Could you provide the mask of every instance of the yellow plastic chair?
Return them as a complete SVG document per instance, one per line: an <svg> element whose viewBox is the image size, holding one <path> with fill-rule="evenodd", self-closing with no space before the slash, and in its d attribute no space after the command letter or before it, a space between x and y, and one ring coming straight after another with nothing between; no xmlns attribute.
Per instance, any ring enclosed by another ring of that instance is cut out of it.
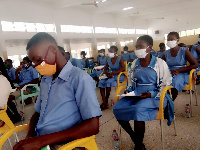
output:
<svg viewBox="0 0 200 150"><path fill-rule="evenodd" d="M124 62L125 67L125 71L124 72L120 72L117 78L117 87L119 87L123 85L126 85L128 81L128 76L127 65L127 61ZM122 82L119 81L120 77L123 73L125 76L125 80ZM103 74L103 72L101 73L99 79Z"/></svg>
<svg viewBox="0 0 200 150"><path fill-rule="evenodd" d="M7 108L7 104L2 111L1 109L0 112L0 120L4 121L5 122L4 126L0 127L0 134L4 133L15 127L14 125L8 116L6 112Z"/></svg>
<svg viewBox="0 0 200 150"><path fill-rule="evenodd" d="M95 141L95 135L93 135L93 136L80 139L76 140L66 144L58 149L61 150L72 150L73 148L80 147L84 147L88 149L86 150L98 150L98 148ZM14 134L16 134L18 132L22 131L27 130L29 129L29 125L27 124L23 125L21 125L14 128L3 134L0 138L0 149L1 149L3 145L9 138L10 137Z"/></svg>
<svg viewBox="0 0 200 150"><path fill-rule="evenodd" d="M189 82L187 86L186 84L186 87L182 90L188 90L190 93L190 102L191 114L192 118L194 115L192 113L192 104L191 106L192 102L192 93L193 87L194 85L194 89L196 101L196 106L198 106L197 97L196 83L196 79L195 75L196 69L192 69L190 72L189 78Z"/></svg>
<svg viewBox="0 0 200 150"><path fill-rule="evenodd" d="M162 149L164 150L164 132L163 128L164 112L164 101L165 95L167 92L168 90L170 93L171 88L173 88L173 86L168 86L164 88L161 93L159 105L159 109L158 113L156 117L156 120L160 120L161 129L161 133ZM119 99L119 96L121 91L126 89L126 86L122 86L118 88L116 92L115 100L115 104ZM174 118L174 122L175 136L179 136L178 135L176 128L175 115ZM120 128L120 134L121 132L121 126Z"/></svg>

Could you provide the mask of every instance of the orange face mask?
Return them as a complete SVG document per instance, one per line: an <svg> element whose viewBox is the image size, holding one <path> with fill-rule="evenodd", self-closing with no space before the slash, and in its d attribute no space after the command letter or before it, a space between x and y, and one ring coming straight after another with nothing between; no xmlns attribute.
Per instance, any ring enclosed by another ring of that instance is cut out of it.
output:
<svg viewBox="0 0 200 150"><path fill-rule="evenodd" d="M46 54L45 59L43 59L43 60L39 65L35 66L35 68L41 75L50 76L54 75L56 72L56 60L55 63L53 64L51 64L46 61L48 53L48 50L47 52L47 56ZM56 55L56 59L57 59L57 53Z"/></svg>

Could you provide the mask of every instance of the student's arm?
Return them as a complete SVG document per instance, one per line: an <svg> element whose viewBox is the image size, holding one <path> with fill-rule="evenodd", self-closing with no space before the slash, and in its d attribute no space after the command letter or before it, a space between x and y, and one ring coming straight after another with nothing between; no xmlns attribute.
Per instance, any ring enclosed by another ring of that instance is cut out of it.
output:
<svg viewBox="0 0 200 150"><path fill-rule="evenodd" d="M182 72L188 72L192 70L193 69L199 68L197 67L199 66L197 61L192 55L189 51L190 50L186 50L185 53L186 60L190 63L190 65L186 67L178 69L172 72L172 74L173 76L178 74Z"/></svg>
<svg viewBox="0 0 200 150"><path fill-rule="evenodd" d="M108 62L107 62L104 68L104 70L103 74L106 74L109 66L108 67Z"/></svg>
<svg viewBox="0 0 200 150"><path fill-rule="evenodd" d="M36 112L35 112L31 118L29 125L29 129L27 134L26 139L31 137L35 137L37 134L35 130L37 124L39 120L40 114Z"/></svg>
<svg viewBox="0 0 200 150"><path fill-rule="evenodd" d="M38 77L37 79L35 79L32 81L24 84L17 88L18 90L22 89L25 85L30 84L36 84L40 82Z"/></svg>
<svg viewBox="0 0 200 150"><path fill-rule="evenodd" d="M161 58L161 60L162 58L165 62L166 60L164 53L163 54Z"/></svg>
<svg viewBox="0 0 200 150"><path fill-rule="evenodd" d="M197 46L196 49L198 55L200 55L200 46ZM200 58L196 60L198 61L196 62L200 63Z"/></svg>
<svg viewBox="0 0 200 150"><path fill-rule="evenodd" d="M85 68L88 68L89 66L89 61L90 60L86 59L86 64Z"/></svg>
<svg viewBox="0 0 200 150"><path fill-rule="evenodd" d="M88 137L97 134L99 131L99 117L95 117L84 121L78 125L66 130L60 132L56 132L51 134L44 135L36 137L29 138L21 141L15 145L13 150L22 150L20 149L27 150L33 149L35 150L39 150L43 147L47 145L50 145L66 141L72 141L78 139Z"/></svg>
<svg viewBox="0 0 200 150"><path fill-rule="evenodd" d="M119 73L124 71L125 69L124 61L123 58L121 58L120 63L120 69L116 71L111 73L112 75L119 74Z"/></svg>

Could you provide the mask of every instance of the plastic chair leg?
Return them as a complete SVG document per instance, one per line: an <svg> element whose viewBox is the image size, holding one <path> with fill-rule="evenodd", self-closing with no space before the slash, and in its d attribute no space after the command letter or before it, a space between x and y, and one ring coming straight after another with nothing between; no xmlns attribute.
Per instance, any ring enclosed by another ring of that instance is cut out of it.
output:
<svg viewBox="0 0 200 150"><path fill-rule="evenodd" d="M192 90L190 90L190 107L191 113L191 117L195 117L194 116L192 112Z"/></svg>
<svg viewBox="0 0 200 150"><path fill-rule="evenodd" d="M162 146L162 150L164 150L164 137L163 124L163 120L160 120L161 126L161 136Z"/></svg>
<svg viewBox="0 0 200 150"><path fill-rule="evenodd" d="M176 125L175 116L174 114L174 121L173 119L174 123L175 135L176 136L178 136Z"/></svg>
<svg viewBox="0 0 200 150"><path fill-rule="evenodd" d="M196 102L196 106L198 106L197 95L197 90L196 85L194 85L195 95Z"/></svg>

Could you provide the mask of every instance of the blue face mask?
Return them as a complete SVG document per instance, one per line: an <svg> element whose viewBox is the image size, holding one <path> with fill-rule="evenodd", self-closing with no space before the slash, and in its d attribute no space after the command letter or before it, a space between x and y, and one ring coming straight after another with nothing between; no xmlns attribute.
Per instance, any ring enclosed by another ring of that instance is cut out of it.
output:
<svg viewBox="0 0 200 150"><path fill-rule="evenodd" d="M100 56L103 57L104 55L104 53L100 53Z"/></svg>

